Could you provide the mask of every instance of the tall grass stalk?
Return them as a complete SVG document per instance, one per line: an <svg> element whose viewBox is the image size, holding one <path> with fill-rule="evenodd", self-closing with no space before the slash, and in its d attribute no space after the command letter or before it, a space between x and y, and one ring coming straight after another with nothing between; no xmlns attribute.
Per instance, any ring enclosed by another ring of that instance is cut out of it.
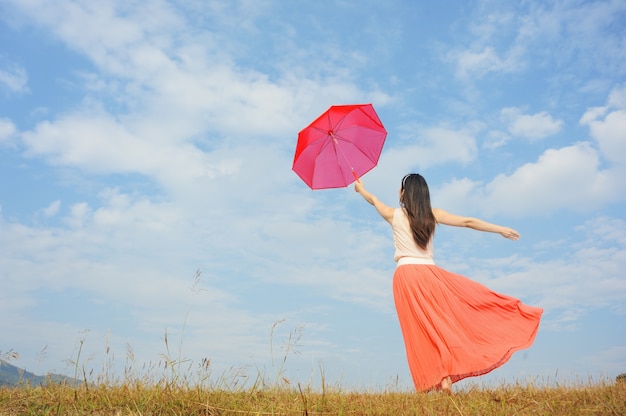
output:
<svg viewBox="0 0 626 416"><path fill-rule="evenodd" d="M275 373L275 378L273 383L273 387L277 387L281 384L289 385L290 383L289 379L285 376L285 367L288 357L291 353L296 354L300 352L296 349L298 348L303 335L304 326L302 325L292 329L288 334L282 345L282 351L283 351L279 365L277 366L275 362L274 341L275 329L286 320L283 319L273 323L270 332L270 357L272 368Z"/></svg>
<svg viewBox="0 0 626 416"><path fill-rule="evenodd" d="M166 354L161 354L161 358L165 361L165 366L169 369L170 377L168 384L169 387L179 387L183 385L187 382L187 377L185 377L181 371L183 364L188 364L187 372L191 369L192 363L191 359L183 358L183 342L191 308L188 306L184 318L178 343L178 348L177 355L174 359L170 349L168 332L166 328L164 335L164 341L166 350ZM202 280L201 277L202 271L198 268L194 274L192 280L192 284L190 288L192 294L196 295L204 291L201 287Z"/></svg>
<svg viewBox="0 0 626 416"><path fill-rule="evenodd" d="M88 387L87 375L86 366L86 362L89 361L89 358L84 362L81 363L81 356L84 345L87 339L88 329L81 332L79 339L79 344L77 348L76 359L69 358L71 359L66 360L66 363L74 368L74 375L73 379L76 386L81 383L84 383L86 389Z"/></svg>

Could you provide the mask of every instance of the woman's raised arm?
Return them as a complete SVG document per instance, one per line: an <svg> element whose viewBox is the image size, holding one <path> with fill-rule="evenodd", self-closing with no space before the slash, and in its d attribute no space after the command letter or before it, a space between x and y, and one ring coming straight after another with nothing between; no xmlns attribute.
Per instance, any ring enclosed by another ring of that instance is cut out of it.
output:
<svg viewBox="0 0 626 416"><path fill-rule="evenodd" d="M362 182L359 179L355 184L354 190L359 193L367 202L374 206L377 211L383 219L390 223L393 221L394 208L387 205L382 202L374 195L365 189Z"/></svg>
<svg viewBox="0 0 626 416"><path fill-rule="evenodd" d="M472 217L465 217L449 213L441 209L434 208L433 213L437 222L438 223L451 226L471 228L478 231L498 233L504 237L513 240L517 240L520 238L520 234L512 228L496 225L480 219Z"/></svg>

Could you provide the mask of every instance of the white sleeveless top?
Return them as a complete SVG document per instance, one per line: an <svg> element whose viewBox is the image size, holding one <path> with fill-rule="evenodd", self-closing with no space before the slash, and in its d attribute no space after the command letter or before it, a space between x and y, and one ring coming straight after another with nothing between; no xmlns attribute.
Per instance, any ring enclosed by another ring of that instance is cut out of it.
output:
<svg viewBox="0 0 626 416"><path fill-rule="evenodd" d="M395 250L394 257L394 261L398 262L402 259L411 263L417 263L434 264L433 240L432 236L425 250L419 247L416 243L413 237L408 218L403 208L396 208L391 223L393 234Z"/></svg>

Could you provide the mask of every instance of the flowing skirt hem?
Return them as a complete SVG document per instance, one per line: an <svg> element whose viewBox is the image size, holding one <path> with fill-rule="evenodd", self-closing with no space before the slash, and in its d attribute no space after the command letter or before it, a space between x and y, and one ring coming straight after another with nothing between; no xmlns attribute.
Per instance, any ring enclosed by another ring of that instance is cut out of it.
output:
<svg viewBox="0 0 626 416"><path fill-rule="evenodd" d="M535 340L543 309L526 305L515 298L494 292L481 284L460 275L449 272L435 265L403 265L396 269L393 286L395 301L413 381L417 391L441 390L441 381L448 376L454 383L466 378L484 375L505 364L515 352L530 347Z"/></svg>
<svg viewBox="0 0 626 416"><path fill-rule="evenodd" d="M442 381L445 377L450 377L452 384L467 378L476 377L481 376L487 374L503 365L508 362L515 352L528 348L534 340L536 333L535 332L527 345L521 347L511 348L501 359L491 366L481 370L474 371L468 372L461 374L456 374L444 375L441 377ZM417 390L425 392L436 390L441 390L441 381L438 383L428 388L421 390Z"/></svg>

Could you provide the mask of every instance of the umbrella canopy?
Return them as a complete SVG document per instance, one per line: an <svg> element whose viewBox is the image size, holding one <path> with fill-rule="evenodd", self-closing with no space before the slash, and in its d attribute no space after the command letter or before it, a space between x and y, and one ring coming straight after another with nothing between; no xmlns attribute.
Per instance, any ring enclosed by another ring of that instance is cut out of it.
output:
<svg viewBox="0 0 626 416"><path fill-rule="evenodd" d="M332 106L309 125L299 132L292 170L312 189L322 189L346 187L377 165L387 134L385 129L371 104L356 104Z"/></svg>

